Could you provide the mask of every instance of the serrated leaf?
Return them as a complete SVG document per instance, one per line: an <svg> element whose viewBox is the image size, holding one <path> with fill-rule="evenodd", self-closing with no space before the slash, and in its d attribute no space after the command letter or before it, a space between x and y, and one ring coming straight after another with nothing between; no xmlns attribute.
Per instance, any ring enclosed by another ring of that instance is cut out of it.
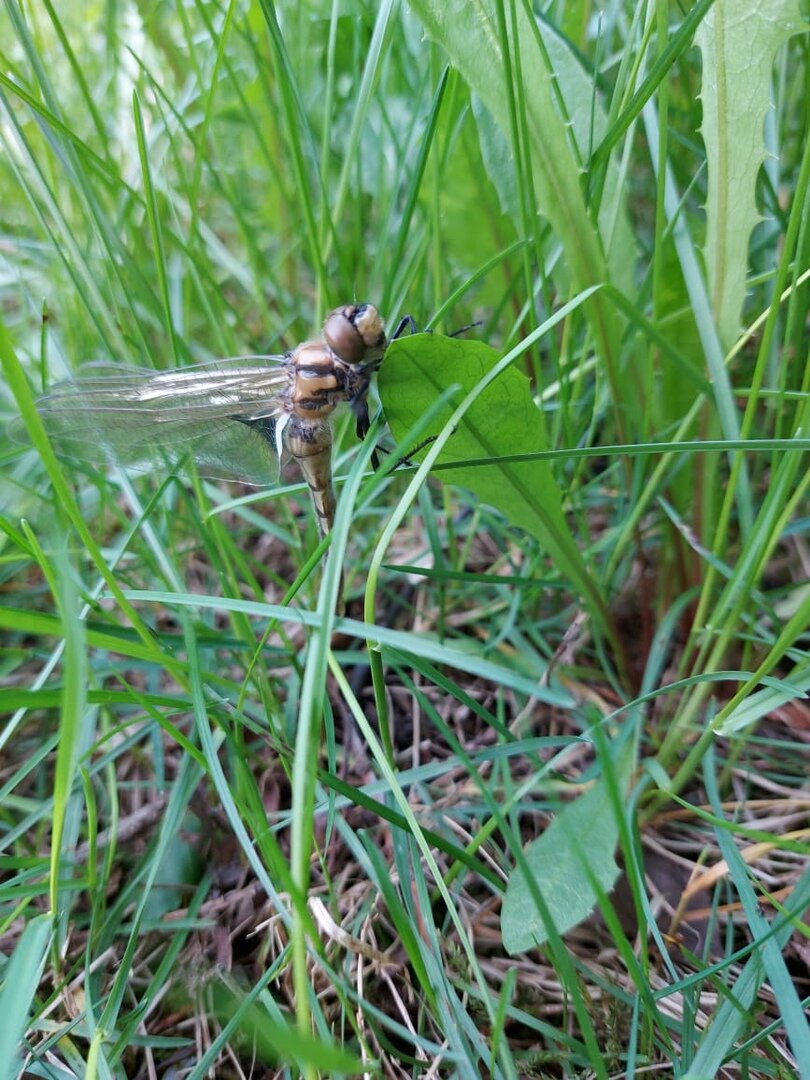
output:
<svg viewBox="0 0 810 1080"><path fill-rule="evenodd" d="M531 396L529 380L512 366L490 383L464 415L439 458L439 464L488 459L493 463L459 468L435 473L442 482L462 485L475 493L482 501L500 510L508 521L530 533L542 543L563 576L576 585L598 613L602 602L563 514L561 494L547 462L536 460L519 462L498 460L505 456L536 453L547 448L541 416ZM388 348L378 379L379 392L388 423L396 439L404 440L449 386L459 386L455 399L438 410L431 435L436 433L448 422L456 406L492 370L500 355L485 343L425 334L399 339Z"/></svg>
<svg viewBox="0 0 810 1080"><path fill-rule="evenodd" d="M707 156L706 261L714 314L722 342L728 347L738 336L746 287L750 234L760 219L755 200L757 174L765 157L764 120L771 103L772 69L776 50L792 35L808 28L801 20L797 0L716 0L697 32L696 41L702 52L703 80L701 95L703 110L702 132Z"/></svg>
<svg viewBox="0 0 810 1080"><path fill-rule="evenodd" d="M602 238L590 219L580 183L581 165L570 140L567 125L576 126L571 115L590 117L594 103L593 88L582 72L576 85L567 82L562 96L559 92L560 79L570 76L572 59L565 43L546 26L530 18L520 4L515 12L516 33L508 48L519 58L523 78L522 99L525 104L529 154L536 209L551 223L562 244L575 292L609 280L620 285L628 271L627 251L632 245L625 232L621 243L613 244L611 235ZM510 132L510 105L495 8L492 0L480 0L472 6L465 0L412 0L411 5L424 24L427 36L440 44L474 93L478 95L504 134ZM621 323L606 293L595 292L585 309L614 387L618 385ZM607 186L603 206L607 220L615 222L620 218ZM615 265L608 269L604 251L615 252ZM560 115L560 96L566 101L568 116ZM591 137L585 133L585 148Z"/></svg>
<svg viewBox="0 0 810 1080"><path fill-rule="evenodd" d="M516 239L515 218L509 217L500 204L497 186L492 183L497 174L488 165L482 170L480 156L485 148L480 136L480 118L470 106L470 96L460 84L452 96L452 103L443 106L438 124L436 144L449 146L449 151L442 164L442 192L441 205L443 278L454 282L457 268L477 268L488 262L493 256L492 236L497 235L505 248ZM504 284L501 274L491 273L476 283L474 293L476 306L485 309L497 307L502 299ZM475 206L481 228L469 229L470 206ZM423 189L422 196L426 212L430 212L432 193ZM462 278L469 272L462 270Z"/></svg>
<svg viewBox="0 0 810 1080"><path fill-rule="evenodd" d="M604 894L611 891L621 871L613 857L618 843L618 828L607 784L601 779L591 789L561 810L543 834L529 845L524 854L536 887L544 901L557 932L562 935L587 917L598 903L598 895L594 882ZM501 913L501 928L504 947L512 955L544 944L548 939L548 931L523 871L517 867L509 879Z"/></svg>

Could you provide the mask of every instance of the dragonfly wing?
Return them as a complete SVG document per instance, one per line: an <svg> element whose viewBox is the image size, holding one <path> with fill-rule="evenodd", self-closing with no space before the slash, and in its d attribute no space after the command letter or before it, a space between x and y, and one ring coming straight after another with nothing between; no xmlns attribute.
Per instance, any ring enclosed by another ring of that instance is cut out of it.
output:
<svg viewBox="0 0 810 1080"><path fill-rule="evenodd" d="M237 479L256 484L272 483L278 475L278 457L275 436L275 419L283 410L283 393L290 380L282 357L240 358L165 372L127 368L112 364L87 365L76 379L59 385L37 403L40 415L57 452L63 456L100 464L108 459L135 468L181 469L193 461L202 475Z"/></svg>
<svg viewBox="0 0 810 1080"><path fill-rule="evenodd" d="M214 422L206 426L206 430L193 438L187 437L179 443L177 449L185 448L185 455L176 457L176 465L182 472L190 458L200 475L212 478L236 479L244 483L260 486L273 485L279 478L279 458L276 443L274 418L265 418L260 421L247 424L232 420Z"/></svg>

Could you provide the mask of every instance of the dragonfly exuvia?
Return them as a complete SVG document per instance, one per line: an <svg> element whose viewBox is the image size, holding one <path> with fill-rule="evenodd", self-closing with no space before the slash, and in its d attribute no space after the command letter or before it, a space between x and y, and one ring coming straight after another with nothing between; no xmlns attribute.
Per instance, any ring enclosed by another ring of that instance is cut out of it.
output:
<svg viewBox="0 0 810 1080"><path fill-rule="evenodd" d="M347 402L355 416L358 437L363 438L369 430L368 389L388 344L383 321L375 306L366 303L341 306L326 317L321 339L305 342L284 355L236 357L164 372L104 362L85 365L75 379L58 384L36 404L55 449L61 456L99 463L106 457L126 466L182 467L184 461L193 460L202 475L233 478L263 486L277 480L279 463L287 454L297 462L310 489L322 537L332 528L336 504L331 475L332 413L339 404ZM394 337L414 323L408 316L400 322Z"/></svg>

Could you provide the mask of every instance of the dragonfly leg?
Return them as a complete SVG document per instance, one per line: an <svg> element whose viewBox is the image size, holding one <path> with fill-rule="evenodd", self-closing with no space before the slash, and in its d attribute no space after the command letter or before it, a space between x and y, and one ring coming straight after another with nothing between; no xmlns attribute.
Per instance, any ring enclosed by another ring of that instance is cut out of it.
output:
<svg viewBox="0 0 810 1080"><path fill-rule="evenodd" d="M357 398L350 403L355 416L356 422L356 432L357 438L361 441L365 439L370 429L370 419L368 410L367 397ZM372 451L371 462L373 470L376 471L380 468L380 461L377 447Z"/></svg>
<svg viewBox="0 0 810 1080"><path fill-rule="evenodd" d="M434 333L432 329L421 331L420 332L412 316L406 315L401 319L389 340L393 341L403 336L406 331L410 334L416 334L421 332L428 333ZM446 335L451 338L458 337L470 330L484 325L480 320L464 326Z"/></svg>
<svg viewBox="0 0 810 1080"><path fill-rule="evenodd" d="M398 458L394 468L407 467L411 467L415 464L413 460L414 455L438 439L438 435L430 435L418 443L406 454ZM390 455L392 451L382 446L378 447L379 452L386 455Z"/></svg>
<svg viewBox="0 0 810 1080"><path fill-rule="evenodd" d="M426 447L435 442L438 437L437 435L430 435L417 444L405 455L398 460L397 467L410 466L414 465L413 456Z"/></svg>
<svg viewBox="0 0 810 1080"><path fill-rule="evenodd" d="M483 326L483 321L479 320L464 326L445 336L452 338L460 336L468 331Z"/></svg>
<svg viewBox="0 0 810 1080"><path fill-rule="evenodd" d="M410 334L414 334L418 333L418 329L412 316L406 315L401 319L389 340L392 341L397 339L404 335L407 330Z"/></svg>

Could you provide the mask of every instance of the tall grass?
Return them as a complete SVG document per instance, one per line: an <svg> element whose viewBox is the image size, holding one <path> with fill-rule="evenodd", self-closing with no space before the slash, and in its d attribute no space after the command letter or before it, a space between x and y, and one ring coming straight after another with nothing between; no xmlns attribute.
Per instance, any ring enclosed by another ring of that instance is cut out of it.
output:
<svg viewBox="0 0 810 1080"><path fill-rule="evenodd" d="M27 5L8 0L0 19L0 351L5 419L21 417L33 445L3 440L0 788L0 1076L318 1075L461 1076L629 1075L663 1066L678 1075L810 1076L803 910L808 905L806 743L810 602L806 548L810 431L807 38L795 1L671 4L548 3L536 18L528 4L345 4ZM35 396L96 358L153 368L287 348L317 333L327 311L357 297L436 332L393 344L378 380L384 469L370 472L374 438L357 447L348 416L336 425L339 511L325 564L305 486L292 469L269 491L114 470L55 458L34 406ZM337 614L342 569L348 613Z"/></svg>

